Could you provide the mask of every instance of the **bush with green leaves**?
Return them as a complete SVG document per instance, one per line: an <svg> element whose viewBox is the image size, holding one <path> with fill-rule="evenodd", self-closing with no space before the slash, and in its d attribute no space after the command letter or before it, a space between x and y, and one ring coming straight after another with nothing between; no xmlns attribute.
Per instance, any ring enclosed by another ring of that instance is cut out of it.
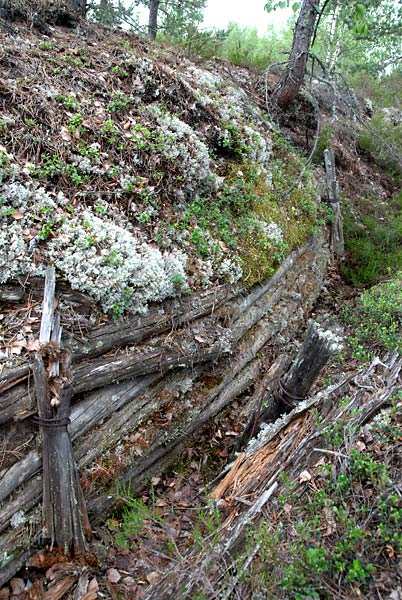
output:
<svg viewBox="0 0 402 600"><path fill-rule="evenodd" d="M273 600L320 600L334 598L371 597L370 590L380 573L395 570L398 553L402 550L401 506L396 484L398 472L395 460L384 461L384 451L388 452L392 446L396 453L399 434L398 423L401 417L401 403L393 397L391 406L386 413L378 416L365 430L372 443L363 449L351 443L363 434L363 427L357 430L342 423L342 435L338 437L338 428L328 427L322 432L329 447L328 456L332 457L317 468L313 484L304 490L304 502L300 502L301 485L283 477L281 494L272 519L264 519L257 529L250 531L246 557L258 544L258 556L244 575L248 588L256 593L255 597Z"/></svg>
<svg viewBox="0 0 402 600"><path fill-rule="evenodd" d="M365 291L361 296L356 307L344 309L343 316L346 322L354 328L353 334L348 339L355 357L361 359L367 359L376 354L397 349L402 354L402 272L398 273L394 278Z"/></svg>

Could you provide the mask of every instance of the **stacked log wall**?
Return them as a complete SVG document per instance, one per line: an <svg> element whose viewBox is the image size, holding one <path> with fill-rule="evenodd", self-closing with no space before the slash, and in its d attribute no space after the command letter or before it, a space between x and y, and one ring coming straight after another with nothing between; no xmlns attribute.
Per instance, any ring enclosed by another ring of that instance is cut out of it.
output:
<svg viewBox="0 0 402 600"><path fill-rule="evenodd" d="M247 292L223 287L208 291L196 297L163 305L151 311L147 317L132 319L97 328L82 340L66 336L63 343L72 351L73 404L69 429L82 478L89 479L99 458L106 455L116 468L110 474L109 489L113 480L130 484L139 492L152 475L169 467L183 449L189 436L259 380L263 374L261 357L271 345L281 353L303 325L320 291L327 272L330 256L326 237L320 234L287 258L271 279ZM41 536L41 463L39 441L12 465L0 472L0 557L6 565L0 578L0 585L25 562L28 548L33 549ZM11 427L29 427L25 420L34 410L29 374L30 366L26 364L13 371L3 372L0 382L0 412L3 422L0 433L6 445ZM116 501L114 495L106 492L104 483L85 487L90 519L94 522L110 513ZM191 387L200 375L213 372L214 385L202 395L192 396ZM147 442L141 457L130 451L130 436L139 432ZM157 417L173 402L173 418L160 427ZM13 516L22 510L21 522L17 524Z"/></svg>

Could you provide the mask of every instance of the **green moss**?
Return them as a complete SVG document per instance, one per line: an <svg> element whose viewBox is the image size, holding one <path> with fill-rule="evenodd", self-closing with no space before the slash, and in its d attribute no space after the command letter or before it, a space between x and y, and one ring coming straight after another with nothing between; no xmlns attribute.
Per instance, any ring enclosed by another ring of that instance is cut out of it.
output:
<svg viewBox="0 0 402 600"><path fill-rule="evenodd" d="M295 154L289 154L286 146L277 142L278 154L284 153L286 160L281 157L273 161L272 184L257 164L246 161L226 161L224 169L224 185L214 197L201 198L190 204L184 215L181 227L190 230L190 241L193 245L196 253L204 257L213 255L223 248L238 256L243 272L243 283L248 287L271 276L289 252L303 244L307 239L317 219L316 194L310 177L306 176L300 185L288 194L286 193L301 171L301 161Z"/></svg>

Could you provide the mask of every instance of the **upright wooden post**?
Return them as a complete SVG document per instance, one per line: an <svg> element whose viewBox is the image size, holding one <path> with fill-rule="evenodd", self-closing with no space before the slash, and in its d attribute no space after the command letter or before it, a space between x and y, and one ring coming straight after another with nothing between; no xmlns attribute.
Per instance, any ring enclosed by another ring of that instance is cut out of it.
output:
<svg viewBox="0 0 402 600"><path fill-rule="evenodd" d="M33 371L36 396L39 416L36 420L41 429L42 437L43 489L43 511L44 521L53 547L54 543L66 551L83 552L87 550L85 534L90 532L90 528L68 429L72 391L70 371L70 355L65 355L60 368L60 347L61 333L60 316L54 313L56 276L54 267L47 267L40 334L41 350L35 355Z"/></svg>
<svg viewBox="0 0 402 600"><path fill-rule="evenodd" d="M331 356L342 349L341 338L329 328L323 327L314 321L310 321L304 341L295 358L285 375L273 383L267 404L267 408L262 412L258 421L260 429L261 424L273 421L281 415L293 409L299 402L303 401Z"/></svg>
<svg viewBox="0 0 402 600"><path fill-rule="evenodd" d="M336 178L335 161L335 157L333 149L325 149L324 153L324 157L326 173L326 178L328 199L333 211L333 220L331 226L331 238L330 242L333 253L340 257L344 256L344 246L343 227L340 203L339 186Z"/></svg>

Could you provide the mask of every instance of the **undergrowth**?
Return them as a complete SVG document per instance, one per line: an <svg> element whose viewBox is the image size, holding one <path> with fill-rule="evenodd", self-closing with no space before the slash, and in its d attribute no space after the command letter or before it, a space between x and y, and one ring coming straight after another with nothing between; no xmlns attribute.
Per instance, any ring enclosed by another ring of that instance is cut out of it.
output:
<svg viewBox="0 0 402 600"><path fill-rule="evenodd" d="M341 272L346 281L356 286L362 286L378 282L398 270L402 263L402 192L398 192L388 204L364 197L355 205L350 201L345 201L343 214L344 224L345 249L347 254L347 261L340 265Z"/></svg>
<svg viewBox="0 0 402 600"><path fill-rule="evenodd" d="M287 599L295 600L369 597L376 578L395 568L395 561L401 550L402 533L401 529L402 515L401 502L396 486L399 427L402 414L400 397L393 399L392 408L385 414L380 414L366 430L352 431L340 424L323 432L328 446L333 452L331 459L322 461L308 487L303 489L283 479L283 492L279 499L280 506L272 518L263 521L257 530L250 533L248 552L259 543L258 557L245 577L250 593L254 593L256 598ZM368 448L362 440L371 440Z"/></svg>
<svg viewBox="0 0 402 600"><path fill-rule="evenodd" d="M348 339L353 356L361 360L368 360L375 354L381 354L385 351L397 350L402 354L402 272L399 272L395 277L364 292L355 307L346 306L342 313L346 323L353 328L353 333Z"/></svg>

